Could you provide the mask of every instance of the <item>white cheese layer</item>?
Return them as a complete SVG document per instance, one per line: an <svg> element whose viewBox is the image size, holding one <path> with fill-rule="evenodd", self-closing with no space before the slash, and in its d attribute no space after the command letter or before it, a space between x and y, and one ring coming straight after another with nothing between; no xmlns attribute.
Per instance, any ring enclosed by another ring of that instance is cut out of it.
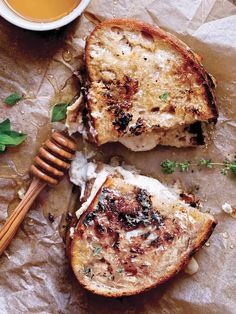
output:
<svg viewBox="0 0 236 314"><path fill-rule="evenodd" d="M159 134L156 138L152 132L150 133L145 133L139 136L135 137L134 136L126 137L125 136L119 139L119 142L125 146L126 147L133 151L147 151L152 149L156 147L159 143Z"/></svg>
<svg viewBox="0 0 236 314"><path fill-rule="evenodd" d="M187 209L190 207L186 203L179 199L179 195L172 189L165 186L155 179L137 174L137 173L127 170L119 166L118 167L114 167L104 164L103 167L97 170L97 165L92 162L88 162L86 158L78 151L75 158L72 163L70 171L70 180L75 184L81 187L81 199L83 198L86 186L86 183L92 179L95 179L92 188L90 195L80 208L76 213L78 219L87 209L96 195L99 190L106 180L109 175L121 175L125 181L127 183L140 188L145 189L161 204L170 205ZM181 219L186 220L187 216L186 213L176 210L175 214L177 219ZM192 220L194 219L190 217Z"/></svg>
<svg viewBox="0 0 236 314"><path fill-rule="evenodd" d="M76 185L80 186L81 190L81 198L83 198L87 181L96 177L96 172L95 174L96 166L94 163L89 163L82 153L78 152L76 152L76 156L74 160L71 165L70 171L69 173L71 182L75 184Z"/></svg>
<svg viewBox="0 0 236 314"><path fill-rule="evenodd" d="M79 108L81 107L83 103L83 98L81 94L80 97L71 105L67 107L67 111L66 126L70 135L75 134L73 133L79 132L85 138L87 138L87 132L82 120L82 116L79 112Z"/></svg>

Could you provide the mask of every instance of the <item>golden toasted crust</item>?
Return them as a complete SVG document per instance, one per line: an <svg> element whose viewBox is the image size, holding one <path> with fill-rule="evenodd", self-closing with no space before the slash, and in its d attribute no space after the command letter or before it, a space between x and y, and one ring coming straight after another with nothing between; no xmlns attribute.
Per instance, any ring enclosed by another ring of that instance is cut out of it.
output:
<svg viewBox="0 0 236 314"><path fill-rule="evenodd" d="M134 286L132 289L123 290L119 292L115 291L117 289L108 289L100 288L99 283L95 289L92 284L91 284L82 278L77 269L77 261L79 260L78 255L86 254L86 250L80 242L84 241L83 235L86 229L83 225L88 214L92 213L97 206L98 202L104 199L103 196L104 187L110 191L116 186L115 195L117 196L118 190L123 195L130 192L131 187L126 184L113 179L109 178L97 193L86 212L81 217L76 228L74 239L71 244L69 249L71 257L72 266L75 274L78 280L82 286L93 293L109 297L113 297L128 296L145 292L165 282L175 276L188 262L194 253L199 250L202 245L207 241L217 223L212 216L198 212L198 211L190 207L192 217L194 217L199 224L200 231L197 231L197 234L193 236L193 240L191 240L191 247L186 249L186 253L181 255L181 258L177 259L178 262L175 265L175 267L165 271L162 276L149 286L145 283ZM127 208L123 202L121 208L122 211L131 210L137 206L136 203ZM168 224L164 229L171 234L171 226L168 219ZM129 203L138 198L131 198L131 194L129 194ZM115 226L111 220L109 225L112 229ZM158 213L162 215L162 210L159 206ZM77 246L79 242L82 246L78 250ZM192 227L195 228L190 232L196 233L196 227ZM176 231L176 229L172 229L173 231L181 234L181 231ZM92 280L96 282L96 274ZM144 258L146 253L148 258L147 248L145 251ZM151 206L156 206L154 200ZM162 205L165 214L165 205ZM178 205L175 210L180 210ZM97 218L96 223L99 223L99 218ZM117 255L116 250L114 250L114 255ZM159 268L157 263L154 268ZM103 241L101 237L100 246ZM101 221L104 223L104 216ZM118 185L113 182L118 181ZM128 228L126 231L133 230ZM158 260L158 254L155 258ZM91 238L92 234L93 233L89 233ZM120 239L124 239L122 235ZM146 197L145 202L146 204L147 199ZM109 236L106 234L105 238ZM167 251L168 249L168 241L167 246ZM160 202L158 197L158 203ZM124 257L122 254L122 260ZM90 248L91 243L89 245ZM140 244L139 248L141 248Z"/></svg>
<svg viewBox="0 0 236 314"><path fill-rule="evenodd" d="M179 115L186 118L186 122L192 123L196 121L209 121L217 119L218 113L214 91L214 85L210 77L204 69L199 60L200 58L194 53L181 41L174 36L156 27L135 20L125 19L112 19L104 22L98 25L87 39L85 51L85 58L89 84L89 88L87 106L89 119L95 131L92 139L99 145L109 141L116 141L127 133L131 134L134 129L133 124L138 122L136 120L138 116L135 114L131 123L132 109L128 110L125 109L125 124L132 124L132 127L122 132L124 130L117 130L117 119L111 121L111 113L103 108L112 101L105 96L107 91L101 81L102 75L98 76L98 68L94 66L92 53L93 45L97 45L96 39L96 34L103 30L108 30L116 27L120 27L131 32L134 31L143 33L147 36L151 36L159 39L166 45L168 45L181 56L182 66L177 69L177 75L190 72L201 87L201 94L196 96L202 98L202 109L194 108L192 112L183 112L181 106L174 108L175 112L175 117ZM108 83L112 90L112 95L107 97L113 97L112 107L117 99L125 97L125 101L132 103L134 95L138 92L139 86L131 74L130 76L125 76L123 82L116 82L108 79ZM185 123L181 119L174 123L169 127ZM155 118L148 122L151 127L155 127ZM128 91L128 101L126 96L122 95L124 88ZM173 110L172 102L169 108L165 108L165 112ZM144 125L143 132L149 132L150 129ZM101 120L97 115L98 112L103 112ZM168 123L164 124L160 126L168 129ZM119 61L116 68L118 72ZM119 120L118 122L118 128L120 127Z"/></svg>

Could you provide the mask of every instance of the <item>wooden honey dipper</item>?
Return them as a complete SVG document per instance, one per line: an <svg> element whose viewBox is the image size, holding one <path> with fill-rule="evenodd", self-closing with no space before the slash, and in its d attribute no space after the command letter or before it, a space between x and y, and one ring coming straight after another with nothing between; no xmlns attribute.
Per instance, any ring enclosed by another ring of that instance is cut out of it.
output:
<svg viewBox="0 0 236 314"><path fill-rule="evenodd" d="M35 157L34 161L34 165L31 166L31 171L34 177L28 190L20 203L6 222L0 232L0 255L1 255L13 238L32 204L38 195L47 184L56 186L70 167L70 163L74 156L76 149L76 145L74 141L61 133L53 131L51 139L46 141L42 147L40 148L38 156Z"/></svg>

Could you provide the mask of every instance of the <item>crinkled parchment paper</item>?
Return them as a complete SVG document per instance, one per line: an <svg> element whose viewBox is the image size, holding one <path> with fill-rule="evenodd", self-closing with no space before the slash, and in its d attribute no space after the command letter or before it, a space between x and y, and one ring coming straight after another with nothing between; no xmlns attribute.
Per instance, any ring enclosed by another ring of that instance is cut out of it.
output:
<svg viewBox="0 0 236 314"><path fill-rule="evenodd" d="M82 17L67 27L57 31L45 33L35 33L19 29L0 19L0 120L9 117L14 128L28 133L28 140L19 147L10 149L0 156L0 221L3 222L19 201L17 193L22 187L26 188L30 182L28 171L32 159L41 143L49 136L51 129L64 127L60 123L50 124L50 110L57 101L70 101L78 91L77 76L81 67L85 37L93 30L95 21L115 17L131 17L140 19L162 27L178 36L203 57L203 63L209 72L215 76L218 82L217 93L220 110L220 118L213 135L213 141L205 147L194 149L182 149L160 148L144 153L132 153L120 145L107 145L99 150L99 154L105 156L122 155L126 161L141 169L142 173L160 178L163 182L172 183L178 180L185 189L190 189L194 186L199 186L198 196L202 199L206 209L215 215L219 222L217 227L209 242L196 256L200 269L193 277L182 273L170 282L141 296L112 300L94 296L86 292L78 285L71 272L65 256L63 241L59 234L59 227L61 216L71 205L74 193L72 186L66 178L55 190L48 189L41 194L38 201L29 213L17 235L8 249L0 259L0 313L103 313L224 313L236 313L236 221L221 211L222 204L226 202L236 206L235 191L236 179L222 176L217 169L191 172L187 174L162 175L159 164L162 159L193 160L205 157L219 161L232 156L236 150L236 8L234 1L218 0L119 0L113 1L93 0ZM15 91L24 93L25 99L9 109L3 103L3 99L11 93ZM47 217L49 212L54 214L56 218L52 224Z"/></svg>

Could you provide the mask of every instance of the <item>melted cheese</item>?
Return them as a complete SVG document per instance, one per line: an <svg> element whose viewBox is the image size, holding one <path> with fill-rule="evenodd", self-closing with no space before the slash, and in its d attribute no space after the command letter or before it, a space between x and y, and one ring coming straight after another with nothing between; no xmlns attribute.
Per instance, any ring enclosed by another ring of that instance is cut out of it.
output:
<svg viewBox="0 0 236 314"><path fill-rule="evenodd" d="M159 135L155 136L152 132L150 133L144 133L141 135L136 137L132 136L125 136L119 139L119 142L128 148L133 151L147 151L152 149L156 147L159 143L160 142Z"/></svg>
<svg viewBox="0 0 236 314"><path fill-rule="evenodd" d="M154 148L158 145L169 145L177 147L183 147L193 146L196 138L196 134L190 133L186 125L181 125L181 126L168 130L168 132L165 130L160 130L158 131L154 129L150 132L142 134L138 136L131 136L127 135L120 138L119 141L121 143L125 146L133 151L146 151L150 150Z"/></svg>
<svg viewBox="0 0 236 314"><path fill-rule="evenodd" d="M81 199L83 198L85 190L86 182L96 177L96 172L95 174L96 166L94 163L88 163L86 158L79 151L78 153L77 151L75 160L72 163L70 170L70 181L76 185L80 186L81 190Z"/></svg>
<svg viewBox="0 0 236 314"><path fill-rule="evenodd" d="M135 172L125 169L119 166L117 167L113 167L109 165L103 165L103 168L97 171L97 165L92 162L88 162L86 158L78 151L75 158L72 163L71 168L69 173L71 182L81 187L81 199L83 198L86 186L86 183L90 181L91 179L95 179L93 185L92 189L89 196L76 213L78 220L82 214L86 211L89 206L99 190L106 180L109 175L114 175L118 174L122 176L126 183L136 186L140 188L145 189L156 199L166 205L172 205L179 206L184 209L182 210L186 210L190 207L184 201L180 200L178 195L173 188L166 187L157 180L152 178L140 175ZM176 213L176 219L186 221L187 218L190 223L194 223L194 218L193 218L185 213L178 210Z"/></svg>
<svg viewBox="0 0 236 314"><path fill-rule="evenodd" d="M74 133L79 132L83 137L87 139L87 132L82 120L82 115L79 111L79 108L82 106L83 102L83 97L81 94L80 97L71 105L67 107L67 115L66 122L65 124L68 129L68 131L70 135Z"/></svg>
<svg viewBox="0 0 236 314"><path fill-rule="evenodd" d="M185 131L186 125L181 125L177 127L172 129L168 129L168 133L164 129L157 131L155 129L147 133L145 132L138 136L128 135L122 137L115 140L119 142L125 146L133 151L147 151L155 148L158 144L163 145L171 145L177 147L183 147L192 146L196 135L191 133L187 129ZM80 108L83 102L82 95L75 102L75 103L68 107L67 112L67 117L66 124L68 131L70 135L74 133L78 132L84 137L82 138L88 139L88 133L92 138L96 138L97 133L90 120L89 122L88 129L86 127L83 123L82 114ZM102 117L102 113L96 110L91 113L91 116L95 119ZM167 121L173 117L173 115L168 113L162 113L162 118ZM139 106L138 112L145 112L145 108ZM148 128L152 126L147 124ZM95 96L93 101L96 102Z"/></svg>

